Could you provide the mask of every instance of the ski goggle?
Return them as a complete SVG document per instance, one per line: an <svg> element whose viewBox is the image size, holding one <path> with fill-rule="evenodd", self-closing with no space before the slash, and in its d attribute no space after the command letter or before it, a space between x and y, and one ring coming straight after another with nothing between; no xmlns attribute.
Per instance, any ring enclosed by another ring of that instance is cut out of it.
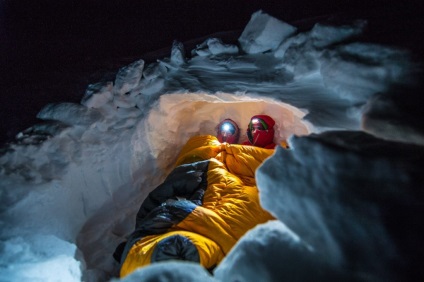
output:
<svg viewBox="0 0 424 282"><path fill-rule="evenodd" d="M228 122L224 122L220 127L220 131L223 132L229 133L231 134L235 134L236 130L235 126L232 123Z"/></svg>
<svg viewBox="0 0 424 282"><path fill-rule="evenodd" d="M255 128L258 130L266 130L268 129L268 125L261 119L257 118L255 118L250 121L249 126L248 126L250 131L253 131L254 127Z"/></svg>

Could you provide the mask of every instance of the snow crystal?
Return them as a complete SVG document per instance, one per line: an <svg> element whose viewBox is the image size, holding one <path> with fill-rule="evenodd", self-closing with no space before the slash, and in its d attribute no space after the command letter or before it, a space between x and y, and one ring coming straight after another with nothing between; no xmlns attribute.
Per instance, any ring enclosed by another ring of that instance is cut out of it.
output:
<svg viewBox="0 0 424 282"><path fill-rule="evenodd" d="M282 42L285 39L296 32L296 28L284 22L270 16L262 11L259 11L253 14L249 22L245 28L239 39L242 50L249 54L259 53L271 50L275 50Z"/></svg>

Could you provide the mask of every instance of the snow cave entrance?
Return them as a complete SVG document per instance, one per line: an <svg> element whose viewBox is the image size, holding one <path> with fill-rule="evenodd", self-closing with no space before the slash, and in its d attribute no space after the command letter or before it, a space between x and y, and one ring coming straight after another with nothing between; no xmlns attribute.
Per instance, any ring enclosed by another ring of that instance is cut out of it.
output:
<svg viewBox="0 0 424 282"><path fill-rule="evenodd" d="M82 252L87 269L84 275L86 277L108 275L117 276L119 271L111 255L104 256L105 249L110 255L124 238L133 231L136 213L149 192L155 188L168 174L174 167L177 156L190 137L209 134L216 136L216 127L220 121L226 118L230 118L237 122L240 128L240 143L247 140L246 129L251 117L257 114L268 114L276 121L274 140L277 144L293 135L301 136L311 134L313 126L303 119L307 112L285 103L266 97L249 96L244 94L217 93L213 94L203 93L174 93L161 95L156 104L151 109L146 117L137 124L137 128L131 139L131 164L132 178L130 186L123 186L112 196L114 209L106 205L94 216L87 221L78 236L78 247ZM101 268L105 273L96 271Z"/></svg>
<svg viewBox="0 0 424 282"><path fill-rule="evenodd" d="M230 118L238 124L241 132L239 144L247 140L246 129L251 117L258 114L266 114L270 116L276 121L274 142L277 144L293 135L300 136L307 135L312 132L312 125L303 118L308 112L285 103L266 97L258 97L241 94L217 93L213 95L205 93L184 93L180 94L167 94L161 96L156 107L151 110L144 125L148 145L153 156L157 161L158 167L166 170L175 163L179 151L191 136L208 134L216 136L216 127L224 118Z"/></svg>

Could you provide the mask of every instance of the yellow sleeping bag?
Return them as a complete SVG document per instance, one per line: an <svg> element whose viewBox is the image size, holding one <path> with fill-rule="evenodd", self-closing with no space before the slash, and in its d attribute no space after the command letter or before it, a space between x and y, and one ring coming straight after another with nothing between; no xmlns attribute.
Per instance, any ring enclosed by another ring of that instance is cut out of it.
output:
<svg viewBox="0 0 424 282"><path fill-rule="evenodd" d="M221 144L213 135L192 137L183 148L176 162L176 167L168 176L165 181L151 192L141 206L137 215L135 231L131 235L125 245L121 258L121 267L120 276L124 277L138 268L155 262L175 259L193 261L198 262L206 268L211 269L219 263L241 237L250 229L273 218L269 213L261 208L255 178L255 172L259 165L273 153L273 149L265 149L257 147L232 144Z"/></svg>

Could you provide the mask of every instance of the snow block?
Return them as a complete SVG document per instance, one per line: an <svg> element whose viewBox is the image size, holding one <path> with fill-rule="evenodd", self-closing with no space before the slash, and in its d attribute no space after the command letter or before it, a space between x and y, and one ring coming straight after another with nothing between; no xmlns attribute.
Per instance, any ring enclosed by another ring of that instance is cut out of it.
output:
<svg viewBox="0 0 424 282"><path fill-rule="evenodd" d="M114 97L113 101L113 105L119 108L131 108L136 106L136 103L135 98L130 95L122 95L118 96L118 95Z"/></svg>
<svg viewBox="0 0 424 282"><path fill-rule="evenodd" d="M217 38L209 38L201 44L196 46L196 49L192 50L192 56L202 56L202 57L211 55L228 54L238 54L239 50L237 46L236 45L228 44L224 44L221 39Z"/></svg>
<svg viewBox="0 0 424 282"><path fill-rule="evenodd" d="M271 50L275 50L284 40L296 32L298 29L265 13L260 10L253 14L249 22L238 40L243 51L249 54L252 54L264 52Z"/></svg>
<svg viewBox="0 0 424 282"><path fill-rule="evenodd" d="M162 71L164 70L161 68L159 63L155 62L150 64L144 69L143 74L143 78L146 80L150 80L155 79L166 74L167 73Z"/></svg>
<svg viewBox="0 0 424 282"><path fill-rule="evenodd" d="M185 54L185 49L183 43L182 43L178 41L174 40L172 47L170 60L172 65L179 66L183 65L186 63Z"/></svg>
<svg viewBox="0 0 424 282"><path fill-rule="evenodd" d="M361 277L371 277L366 281L413 281L412 277L422 277L422 272L417 263L424 261L424 249L416 247L421 245L424 232L419 228L424 210L424 194L420 183L424 183L424 177L422 173L424 150L421 146L385 141L359 131L328 131L322 134L291 138L290 143L292 150L278 148L272 157L266 160L256 172L257 180L262 205L284 223L303 240L314 248L314 252L320 260L341 270L352 269L352 281L364 281ZM316 281L346 281L343 279L319 279Z"/></svg>
<svg viewBox="0 0 424 282"><path fill-rule="evenodd" d="M283 58L286 52L289 48L293 46L297 47L298 46L302 46L306 45L306 44L309 39L309 33L300 33L296 35L291 37L286 40L275 50L274 55L277 58Z"/></svg>
<svg viewBox="0 0 424 282"><path fill-rule="evenodd" d="M367 24L367 21L363 20L357 20L351 25L338 26L334 26L322 24L316 24L313 28L311 32L311 38L313 39L313 43L315 47L320 48L326 47L333 44L339 43L346 40L359 35L363 33L363 31Z"/></svg>
<svg viewBox="0 0 424 282"><path fill-rule="evenodd" d="M144 66L144 60L138 60L129 65L124 67L119 70L116 76L114 86L116 94L122 95L129 92L138 86L140 79L141 79Z"/></svg>
<svg viewBox="0 0 424 282"><path fill-rule="evenodd" d="M195 282L199 281L210 282L217 282L221 281L216 279L206 271L207 270L198 264L192 262L176 261L164 261L152 264L146 267L141 268L124 278L120 279L112 279L111 282L127 282L144 281L149 282L158 281L178 281Z"/></svg>
<svg viewBox="0 0 424 282"><path fill-rule="evenodd" d="M344 99L347 99L356 103L365 103L373 94L385 92L394 85L400 85L413 83L413 78L410 71L413 65L411 61L409 52L403 50L386 47L375 44L355 42L326 50L320 58L320 70L325 86Z"/></svg>
<svg viewBox="0 0 424 282"><path fill-rule="evenodd" d="M405 87L399 87L391 90L390 95L386 93L379 93L368 100L364 108L361 123L362 129L367 132L383 139L415 144L424 146L424 126L421 119L417 118L422 110L422 103L417 103L413 101L419 101L422 91L413 88L409 89ZM408 109L406 112L404 109Z"/></svg>
<svg viewBox="0 0 424 282"><path fill-rule="evenodd" d="M165 84L165 79L160 77L158 77L158 78L150 80L143 81L144 84L142 89L141 90L142 95L147 96L153 96L153 95L158 93L164 88Z"/></svg>
<svg viewBox="0 0 424 282"><path fill-rule="evenodd" d="M51 273L53 269L58 281L82 281L81 264L75 258L76 246L57 237L52 235L45 235L31 234L31 236L24 237L18 236L5 240L3 239L1 243L2 255L2 263L7 262L13 264L13 267L1 267L1 281L51 281Z"/></svg>
<svg viewBox="0 0 424 282"><path fill-rule="evenodd" d="M100 83L90 84L87 88L85 94L81 102L81 104L89 108L99 108L106 104L107 103L112 101L113 97L112 90L113 92L113 86L112 82L102 83L104 82L98 82Z"/></svg>
<svg viewBox="0 0 424 282"><path fill-rule="evenodd" d="M36 124L28 128L23 131L18 133L16 137L15 137L19 144L39 144L43 142L51 137L60 134L64 130L69 127L69 125L56 121L46 121L40 124Z"/></svg>
<svg viewBox="0 0 424 282"><path fill-rule="evenodd" d="M73 103L65 103L55 104L53 103L46 106L37 114L37 118L44 120L53 120L62 122L69 125L74 125L87 126L101 119L102 117L101 113L94 109L89 109L81 105Z"/></svg>
<svg viewBox="0 0 424 282"><path fill-rule="evenodd" d="M217 267L214 271L214 277L222 281L241 281L246 282L269 281L347 281L346 277L339 275L321 260L313 250L282 222L276 220L259 225L246 233Z"/></svg>

